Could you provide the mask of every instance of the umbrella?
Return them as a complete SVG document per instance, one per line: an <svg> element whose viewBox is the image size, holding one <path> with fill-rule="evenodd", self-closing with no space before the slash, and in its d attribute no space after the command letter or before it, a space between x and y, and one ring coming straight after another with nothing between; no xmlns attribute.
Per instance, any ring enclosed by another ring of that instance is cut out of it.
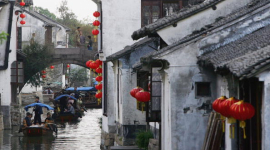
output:
<svg viewBox="0 0 270 150"><path fill-rule="evenodd" d="M30 104L24 107L25 110L28 111L28 108L38 106L47 108L49 110L53 110L55 109L50 106L42 103L33 103L31 104Z"/></svg>
<svg viewBox="0 0 270 150"><path fill-rule="evenodd" d="M79 87L78 86L77 91L96 91L98 90L94 87ZM67 91L74 91L74 88L72 87L70 87L65 90Z"/></svg>
<svg viewBox="0 0 270 150"><path fill-rule="evenodd" d="M61 95L55 98L55 100L58 100L62 98L63 97L67 97L71 98L75 100L78 100L76 98L67 94L62 94L64 95Z"/></svg>

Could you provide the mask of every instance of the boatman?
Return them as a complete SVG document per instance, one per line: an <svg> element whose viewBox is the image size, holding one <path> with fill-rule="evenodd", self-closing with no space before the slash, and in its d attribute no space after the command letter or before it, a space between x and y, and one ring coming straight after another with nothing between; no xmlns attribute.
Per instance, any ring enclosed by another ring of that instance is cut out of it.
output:
<svg viewBox="0 0 270 150"><path fill-rule="evenodd" d="M42 107L41 107L37 105L36 106L33 111L35 111L34 122L35 125L38 121L41 126L41 114L43 114ZM39 97L37 96L35 100L36 103L39 103Z"/></svg>

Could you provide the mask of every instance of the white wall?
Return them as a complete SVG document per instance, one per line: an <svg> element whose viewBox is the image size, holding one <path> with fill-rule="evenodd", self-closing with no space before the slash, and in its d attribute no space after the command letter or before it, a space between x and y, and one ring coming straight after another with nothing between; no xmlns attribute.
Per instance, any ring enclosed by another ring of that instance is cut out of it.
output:
<svg viewBox="0 0 270 150"><path fill-rule="evenodd" d="M10 70L12 62L16 61L16 23L15 25L16 19L17 18L13 17L12 30L12 32L10 36L11 38L10 44L10 48L11 52L9 53L8 68L5 70L0 70L0 85L1 101L1 105L4 106L10 106L11 100L11 83L10 85L11 79L11 70ZM3 31L7 32L8 27L8 23L5 23L8 21L9 17L8 12L9 14L9 5L11 4L8 4L8 6L3 8L7 9L7 11L5 10L1 10L0 17L0 22L6 22L0 25L0 32ZM4 42L0 47L0 52L5 51L6 44L6 41L4 41ZM15 12L14 10L13 15Z"/></svg>
<svg viewBox="0 0 270 150"><path fill-rule="evenodd" d="M216 18L225 16L237 9L249 3L252 0L240 0L242 1L234 0L227 0L221 2L216 5L217 9L215 10L214 11L211 7L201 12L178 22L176 27L169 26L158 31L158 33L163 40L169 45L187 36L188 35L192 34L193 31L198 30L199 30L206 25L213 23L214 23Z"/></svg>
<svg viewBox="0 0 270 150"><path fill-rule="evenodd" d="M141 1L137 0L102 0L102 38L103 36L102 43L103 41L102 49L105 57L115 53L118 51L122 50L125 46L130 45L134 42L131 37L133 32L141 27ZM103 121L103 129L107 133L109 129L105 126L115 125L115 121L119 121L119 122L123 123L123 116L127 114L123 114L123 109L129 109L120 103L119 106L120 116L118 119L117 96L117 81L116 83L117 75L117 68L111 63L109 63L108 68L108 91L107 95L108 99L108 117L103 117L103 119L107 118L107 121ZM119 101L123 100L123 97L121 93ZM125 90L130 90L129 88ZM123 85L124 83L120 84Z"/></svg>
<svg viewBox="0 0 270 150"><path fill-rule="evenodd" d="M118 51L123 49L124 47L133 43L135 43L134 42L131 37L131 36L133 32L141 27L141 1L139 0L102 0L102 11L103 15L102 30L103 36L103 50L105 57L110 55Z"/></svg>
<svg viewBox="0 0 270 150"><path fill-rule="evenodd" d="M25 84L21 91L21 93L30 93L38 91L42 91L42 86L37 87L37 88L32 86L28 84Z"/></svg>

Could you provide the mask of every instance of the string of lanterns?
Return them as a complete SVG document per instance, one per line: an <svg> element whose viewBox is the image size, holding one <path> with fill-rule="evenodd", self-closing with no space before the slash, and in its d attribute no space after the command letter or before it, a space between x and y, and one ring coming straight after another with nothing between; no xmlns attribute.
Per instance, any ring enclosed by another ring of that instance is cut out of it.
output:
<svg viewBox="0 0 270 150"><path fill-rule="evenodd" d="M26 23L24 19L26 16L24 13L21 13L20 15L20 19L21 17L22 19L20 22L21 25L24 25ZM20 6L24 7L25 5L25 4L24 0L23 0L20 2Z"/></svg>
<svg viewBox="0 0 270 150"><path fill-rule="evenodd" d="M245 130L246 125L245 120L250 119L254 116L255 112L255 110L253 106L249 103L242 101L244 100L239 100L233 97L229 98L229 99L225 96L221 96L221 97L216 99L212 104L212 107L214 110L222 115L223 125L223 133L225 129L224 124L226 119L225 118L226 116L227 120L227 121L230 125L230 137L234 138L234 125L232 125L232 123L236 123L236 119L240 121L239 127L240 126L243 130L243 135L244 139L246 139L246 135ZM233 137L231 136L232 134L233 136Z"/></svg>
<svg viewBox="0 0 270 150"><path fill-rule="evenodd" d="M44 80L46 77L46 71L44 70L41 71L42 76L41 76Z"/></svg>
<svg viewBox="0 0 270 150"><path fill-rule="evenodd" d="M135 87L137 88L133 88L130 92L130 95L136 99L137 101L137 106L139 102L142 102L142 111L144 111L143 109L145 105L145 102L149 102L151 98L150 93L151 92L145 91L144 90L144 89L140 87Z"/></svg>
<svg viewBox="0 0 270 150"><path fill-rule="evenodd" d="M96 19L93 23L93 26L95 26L95 29L92 30L92 34L94 35L94 39L96 43L97 36L99 33L98 27L100 24L99 20L98 19L99 15L100 17L100 13L97 11L96 10L93 14L94 17L96 17Z"/></svg>
<svg viewBox="0 0 270 150"><path fill-rule="evenodd" d="M93 71L99 74L98 75L96 78L95 78L98 83L98 84L94 87L98 90L95 96L98 100L98 105L102 104L101 103L102 93L102 85L101 81L103 80L102 77L102 61L98 59L96 61L90 60L86 62L86 66L88 67Z"/></svg>

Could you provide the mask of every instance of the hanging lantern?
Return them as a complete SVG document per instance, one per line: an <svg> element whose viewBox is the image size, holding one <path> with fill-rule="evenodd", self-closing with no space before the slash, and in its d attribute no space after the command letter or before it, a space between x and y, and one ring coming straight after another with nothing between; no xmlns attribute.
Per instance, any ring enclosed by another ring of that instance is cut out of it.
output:
<svg viewBox="0 0 270 150"><path fill-rule="evenodd" d="M99 30L95 29L94 30L93 28L92 33L94 35L94 39L96 43L97 34L98 35L99 34Z"/></svg>
<svg viewBox="0 0 270 150"><path fill-rule="evenodd" d="M24 25L26 23L23 19L22 21L21 19L20 24Z"/></svg>
<svg viewBox="0 0 270 150"><path fill-rule="evenodd" d="M230 125L229 132L229 136L230 138L234 138L234 125L231 124L236 123L236 121L232 116L230 109L231 105L239 101L240 100L233 98L235 97L231 97L231 98L225 100L220 103L219 104L219 108L220 114L226 117L227 117L227 121Z"/></svg>
<svg viewBox="0 0 270 150"><path fill-rule="evenodd" d="M70 66L71 65L67 64L67 68L70 68Z"/></svg>
<svg viewBox="0 0 270 150"><path fill-rule="evenodd" d="M99 99L102 98L102 91L101 93L100 91L96 93L95 97Z"/></svg>
<svg viewBox="0 0 270 150"><path fill-rule="evenodd" d="M86 66L90 68L90 63L93 61L91 60L90 60L86 62Z"/></svg>
<svg viewBox="0 0 270 150"><path fill-rule="evenodd" d="M97 11L96 10L93 14L93 16L97 18L98 17L100 16L100 13Z"/></svg>
<svg viewBox="0 0 270 150"><path fill-rule="evenodd" d="M137 98L135 96L137 92L141 91L142 89L143 91L143 88L137 87L135 88L134 88L130 91L130 95L135 98Z"/></svg>
<svg viewBox="0 0 270 150"><path fill-rule="evenodd" d="M20 6L25 6L25 2L20 2Z"/></svg>
<svg viewBox="0 0 270 150"><path fill-rule="evenodd" d="M102 65L102 61L99 59L98 59L95 61L99 66Z"/></svg>
<svg viewBox="0 0 270 150"><path fill-rule="evenodd" d="M44 70L41 71L42 74L46 74L46 71Z"/></svg>
<svg viewBox="0 0 270 150"><path fill-rule="evenodd" d="M246 125L245 120L249 119L253 117L255 113L255 110L253 106L249 103L247 103L242 100L240 101L235 103L231 105L230 109L232 117L240 121L240 122L239 126L243 129L244 135L243 135L245 140L246 139L245 128Z"/></svg>
<svg viewBox="0 0 270 150"><path fill-rule="evenodd" d="M50 66L50 69L54 69L55 67L54 66Z"/></svg>
<svg viewBox="0 0 270 150"><path fill-rule="evenodd" d="M225 97L227 96L222 96L217 99L212 103L212 107L215 111L220 113L220 108L219 104L228 98Z"/></svg>
<svg viewBox="0 0 270 150"><path fill-rule="evenodd" d="M142 90L138 92L137 92L135 96L136 99L141 102L149 102L150 100L150 93L146 91Z"/></svg>
<svg viewBox="0 0 270 150"><path fill-rule="evenodd" d="M43 80L45 77L46 79L46 75L42 75Z"/></svg>
<svg viewBox="0 0 270 150"><path fill-rule="evenodd" d="M91 69L96 69L100 66L94 61L92 61L89 65Z"/></svg>
<svg viewBox="0 0 270 150"><path fill-rule="evenodd" d="M239 101L240 100L233 98L235 97L231 97L231 98L225 100L219 103L219 108L220 114L228 118L232 116L230 109L231 105Z"/></svg>
<svg viewBox="0 0 270 150"><path fill-rule="evenodd" d="M100 84L102 83L98 84L94 87L98 90L102 90L102 84Z"/></svg>
<svg viewBox="0 0 270 150"><path fill-rule="evenodd" d="M27 16L25 14L21 13L20 16L21 18L25 18Z"/></svg>
<svg viewBox="0 0 270 150"><path fill-rule="evenodd" d="M101 82L102 80L102 76L98 76L94 79L96 79L96 81Z"/></svg>
<svg viewBox="0 0 270 150"><path fill-rule="evenodd" d="M97 20L96 19L93 23L93 27L94 26L98 27L100 24L101 23Z"/></svg>
<svg viewBox="0 0 270 150"><path fill-rule="evenodd" d="M96 68L95 72L96 71L98 73L102 73L102 68Z"/></svg>

